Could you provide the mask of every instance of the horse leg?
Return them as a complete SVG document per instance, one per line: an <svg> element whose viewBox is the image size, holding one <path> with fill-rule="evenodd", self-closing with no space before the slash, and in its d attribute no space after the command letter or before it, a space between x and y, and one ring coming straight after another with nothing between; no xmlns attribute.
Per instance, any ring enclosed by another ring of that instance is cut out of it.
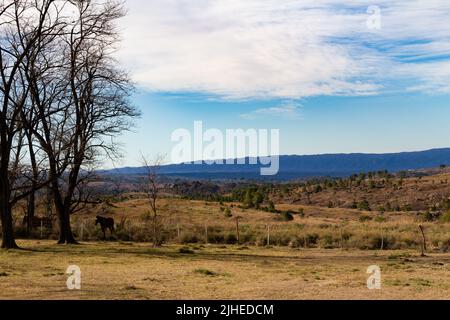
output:
<svg viewBox="0 0 450 320"><path fill-rule="evenodd" d="M115 233L115 227L113 226L111 226L111 232L112 234Z"/></svg>

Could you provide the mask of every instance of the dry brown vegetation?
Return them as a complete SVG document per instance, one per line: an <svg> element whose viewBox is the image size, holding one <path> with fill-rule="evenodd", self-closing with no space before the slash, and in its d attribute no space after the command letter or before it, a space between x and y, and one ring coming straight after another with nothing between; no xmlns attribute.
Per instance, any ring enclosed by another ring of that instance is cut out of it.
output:
<svg viewBox="0 0 450 320"><path fill-rule="evenodd" d="M0 267L1 299L192 299L448 299L450 295L450 254L431 254L425 258L420 258L415 251L350 251L332 250L249 247L239 246L197 245L184 250L176 244L157 249L146 243L85 243L80 246L56 246L53 241L18 241L27 251L0 251ZM66 268L73 264L79 265L82 272L82 287L80 291L69 291L66 287ZM380 265L382 272L382 290L368 290L366 286L368 266Z"/></svg>
<svg viewBox="0 0 450 320"><path fill-rule="evenodd" d="M450 223L441 219L426 222L421 211L366 211L355 209L302 204L285 201L276 204L276 210L294 212L294 221L281 221L278 214L254 208L244 209L240 203L230 202L226 203L186 200L166 194L159 202L164 243L162 248L152 248L151 223L148 202L143 195L128 193L73 216L73 230L76 237L84 242L81 246L57 246L54 240L22 240L19 244L25 251L0 252L0 281L2 290L0 298L51 299L318 299L450 299L450 281L448 277L450 269ZM76 292L67 291L65 270L70 263L82 267L83 289ZM104 242L98 242L104 236L94 224L96 214L116 219L117 232ZM379 265L382 270L382 290L372 292L366 288L367 268L371 265ZM449 188L442 182L448 174L422 178L418 188L433 190L434 186ZM422 243L419 225L424 226L428 250L425 257L420 257ZM417 185L412 178L404 180L401 191L406 194ZM21 213L19 209L16 213L16 227L20 232ZM376 189L372 193L374 199L385 191ZM236 220L239 216L239 244L237 240ZM390 199L391 193L384 193L385 199ZM49 233L50 238L58 236Z"/></svg>
<svg viewBox="0 0 450 320"><path fill-rule="evenodd" d="M295 248L343 249L376 250L403 249L421 250L422 241L419 225L424 225L429 251L445 252L450 249L450 219L442 219L448 216L444 213L439 219L426 221L426 211L408 210L394 211L364 210L336 207L329 208L318 204L299 204L289 199L281 200L276 204L276 210L293 212L294 221L280 221L280 215L255 208L244 209L240 203L225 203L187 200L167 195L159 201L160 218L163 229L162 239L165 243L190 244L188 243L237 244L236 218L239 217L240 244L263 246L267 245L288 246ZM73 227L75 236L83 241L97 241L103 238L99 228L94 225L96 214L114 218L117 226L117 231L109 240L151 242L151 216L148 201L143 195L129 193L99 205L94 205L73 217ZM421 195L435 199L448 199L446 192L450 186L445 182L450 174L446 173L427 177L403 179L402 185L395 187L399 193L412 197L419 190ZM385 202L400 198L395 192L375 187L364 193L370 205L382 196ZM352 198L362 197L363 187L353 188ZM335 193L331 190L324 190L310 197L324 197ZM17 228L20 232L21 213L19 209L16 216ZM438 202L433 200L428 203Z"/></svg>
<svg viewBox="0 0 450 320"><path fill-rule="evenodd" d="M327 207L333 207L350 208L354 205L366 200L373 211L426 211L433 207L439 206L443 200L450 198L450 177L449 168L438 170L430 170L422 172L416 172L417 177L402 178L398 176L392 177L378 177L370 178L366 177L363 179L356 177L351 182L347 179L343 180L342 184L330 185L328 183L314 184L305 188L303 187L290 186L287 192L282 189L277 191L272 195L275 203L284 203L303 204Z"/></svg>

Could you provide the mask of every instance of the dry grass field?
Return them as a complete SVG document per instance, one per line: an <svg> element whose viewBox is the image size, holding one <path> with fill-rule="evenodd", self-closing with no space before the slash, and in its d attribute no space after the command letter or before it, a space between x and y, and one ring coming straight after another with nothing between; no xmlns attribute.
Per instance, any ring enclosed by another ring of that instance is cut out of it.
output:
<svg viewBox="0 0 450 320"><path fill-rule="evenodd" d="M332 208L316 205L277 202L275 209L294 212L292 221L280 221L279 215L254 208L244 209L237 203L224 203L186 200L175 197L162 198L159 202L159 211L165 241L161 248L152 248L148 204L141 194L127 194L113 202L94 206L72 217L72 224L75 236L83 243L78 246L57 246L53 240L24 240L18 243L24 250L0 251L0 299L256 299L450 299L450 223L442 220L424 221L420 211L394 212L367 211L338 207ZM66 270L69 265L78 265L82 272L82 290L71 291L66 288ZM116 234L104 241L99 227L94 225L96 214L116 219ZM382 290L369 290L366 283L369 276L366 269L373 265L380 266L382 274ZM418 225L424 226L428 250L425 258L421 256L422 237ZM240 242L236 238L236 218L239 218ZM20 227L21 215L16 215L16 227Z"/></svg>
<svg viewBox="0 0 450 320"><path fill-rule="evenodd" d="M79 246L56 246L53 241L19 241L20 245L27 250L0 252L0 299L257 299L450 299L450 254L430 254L423 259L414 251L346 251L336 250L275 248L207 245L190 246L191 253L180 253L180 245L169 245L159 249L153 249L150 244L114 243L85 243ZM80 266L82 273L82 287L80 291L69 291L66 286L66 268L74 264ZM366 272L369 265L380 265L382 273L382 290L368 290L366 286L368 276Z"/></svg>
<svg viewBox="0 0 450 320"><path fill-rule="evenodd" d="M342 208L330 208L315 206L288 204L277 204L277 209L297 212L302 210L304 215L294 214L294 220L289 222L278 221L276 214L254 209L241 209L236 204L186 200L175 198L165 198L160 200L160 214L167 243L177 243L182 244L197 243L204 244L206 239L205 229L208 228L208 244L236 244L236 217L239 217L240 244L263 246L267 244L267 229L270 228L270 245L309 248L336 249L410 249L419 251L422 243L422 239L418 225L424 225L426 232L428 245L431 250L446 251L450 250L450 222L425 222L416 212L391 212L365 211ZM145 199L138 198L119 202L110 207L94 208L87 213L73 216L73 224L75 235L85 241L94 241L101 240L103 236L94 224L96 214L114 218L116 222L125 221L124 227L117 231L118 240L127 241L148 242L152 239L149 233L148 204ZM226 208L230 209L231 218L223 212Z"/></svg>

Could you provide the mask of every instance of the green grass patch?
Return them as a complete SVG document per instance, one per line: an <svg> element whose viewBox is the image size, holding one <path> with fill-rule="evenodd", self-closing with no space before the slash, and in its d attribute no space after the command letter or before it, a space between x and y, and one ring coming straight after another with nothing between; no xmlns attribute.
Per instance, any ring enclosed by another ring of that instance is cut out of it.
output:
<svg viewBox="0 0 450 320"><path fill-rule="evenodd" d="M206 276L217 276L218 274L210 270L206 269L199 268L199 269L194 270L194 274L195 273Z"/></svg>
<svg viewBox="0 0 450 320"><path fill-rule="evenodd" d="M194 254L195 252L189 248L187 247L183 247L178 250L180 252L178 253L185 254Z"/></svg>

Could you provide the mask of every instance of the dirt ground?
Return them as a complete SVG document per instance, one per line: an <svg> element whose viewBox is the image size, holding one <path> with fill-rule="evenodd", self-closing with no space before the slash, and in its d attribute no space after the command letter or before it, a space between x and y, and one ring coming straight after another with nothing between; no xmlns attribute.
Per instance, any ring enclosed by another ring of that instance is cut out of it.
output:
<svg viewBox="0 0 450 320"><path fill-rule="evenodd" d="M184 247L175 245L153 250L149 244L115 243L87 243L77 246L56 246L53 241L19 241L19 245L26 250L14 251L0 251L0 299L205 299L346 299L450 299L450 254L429 254L426 258L419 257L416 251L355 251L251 247L206 245ZM367 285L367 268L372 265L378 265L381 269L382 290L368 290ZM68 291L66 270L70 264L81 268L81 290Z"/></svg>

